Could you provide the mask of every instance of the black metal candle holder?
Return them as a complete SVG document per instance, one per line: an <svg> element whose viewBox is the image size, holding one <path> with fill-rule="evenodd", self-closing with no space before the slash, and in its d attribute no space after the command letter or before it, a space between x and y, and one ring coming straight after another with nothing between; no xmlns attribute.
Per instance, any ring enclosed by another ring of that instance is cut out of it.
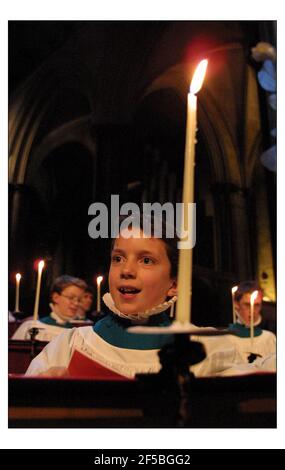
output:
<svg viewBox="0 0 285 470"><path fill-rule="evenodd" d="M184 427L191 422L191 383L195 378L189 367L198 363L205 359L206 355L204 347L201 342L193 341L192 342L190 334L180 333L174 334L174 342L163 347L159 352L159 356L162 368L159 374L162 380L162 385L169 387L170 380L175 386L177 396L176 403L177 401L176 426L179 427Z"/></svg>
<svg viewBox="0 0 285 470"><path fill-rule="evenodd" d="M157 420L158 427L185 427L193 425L192 415L191 402L192 385L195 378L193 374L190 370L190 366L202 361L206 357L204 346L200 343L192 340L188 333L175 333L173 342L163 346L158 354L162 368L158 374L137 374L140 390L145 398L144 405L144 414L147 420L149 416L152 427Z"/></svg>
<svg viewBox="0 0 285 470"><path fill-rule="evenodd" d="M37 354L36 349L36 344L37 342L36 337L39 332L39 328L35 327L32 327L29 331L31 342L31 353L30 351L31 358L34 358L36 355Z"/></svg>

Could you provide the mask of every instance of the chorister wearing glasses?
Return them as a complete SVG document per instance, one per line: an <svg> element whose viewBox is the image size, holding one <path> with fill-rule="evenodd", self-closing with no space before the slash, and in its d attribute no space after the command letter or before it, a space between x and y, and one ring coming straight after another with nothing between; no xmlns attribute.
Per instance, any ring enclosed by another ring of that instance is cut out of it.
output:
<svg viewBox="0 0 285 470"><path fill-rule="evenodd" d="M60 295L63 297L67 298L70 302L79 303L82 301L83 296L79 297L70 295L66 295L61 293Z"/></svg>
<svg viewBox="0 0 285 470"><path fill-rule="evenodd" d="M71 323L76 319L79 306L82 298L83 298L87 284L81 279L67 275L63 275L55 279L50 292L50 303L51 311L48 316L40 316L37 322L38 332L36 339L40 341L49 341L62 332L64 328L71 328L75 325ZM12 338L15 339L30 340L30 331L33 325L33 320L27 320L17 329Z"/></svg>

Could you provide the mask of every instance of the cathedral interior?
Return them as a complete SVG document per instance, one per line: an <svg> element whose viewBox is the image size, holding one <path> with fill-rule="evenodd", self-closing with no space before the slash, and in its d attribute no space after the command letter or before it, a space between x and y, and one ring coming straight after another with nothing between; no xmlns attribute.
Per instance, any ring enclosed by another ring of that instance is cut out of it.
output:
<svg viewBox="0 0 285 470"><path fill-rule="evenodd" d="M242 280L257 279L263 289L268 313L275 316L276 286L276 173L262 165L261 156L273 143L271 131L275 126L275 116L269 104L269 93L260 86L258 74L262 64L253 59L251 50L262 40L276 47L276 21L9 21L9 308L13 310L16 271L22 274L21 307L27 314L32 312L36 283L35 260L42 258L46 263L43 278L40 312L45 315L48 310L48 293L53 278L64 273L81 277L92 283L96 275L107 273L109 261L109 239L91 239L87 229L91 218L87 211L92 202L103 202L109 207L111 194L119 194L121 203L134 202L140 206L144 202L181 202L183 178L187 92L197 62L206 57L209 61L206 78L198 97L198 126L195 161L195 198L197 214L196 244L193 253L193 323L219 326L228 324L231 318L231 286ZM107 280L102 287L108 289Z"/></svg>

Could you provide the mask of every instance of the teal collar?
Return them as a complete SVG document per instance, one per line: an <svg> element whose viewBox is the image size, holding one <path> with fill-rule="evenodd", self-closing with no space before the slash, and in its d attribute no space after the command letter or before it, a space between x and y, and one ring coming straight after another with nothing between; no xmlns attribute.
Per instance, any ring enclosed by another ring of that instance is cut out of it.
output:
<svg viewBox="0 0 285 470"><path fill-rule="evenodd" d="M232 324L232 322L229 326L229 331L241 338L249 338L250 336L250 328L244 325L237 323ZM254 328L254 337L260 336L262 334L262 330L260 327L256 326Z"/></svg>
<svg viewBox="0 0 285 470"><path fill-rule="evenodd" d="M131 321L110 313L102 319L95 323L93 327L94 332L107 342L117 347L129 349L145 350L154 349L161 349L164 345L173 341L174 339L173 335L169 334L136 334L127 332L127 328L134 325ZM147 326L169 326L171 322L168 316L165 312L151 316L148 321Z"/></svg>
<svg viewBox="0 0 285 470"><path fill-rule="evenodd" d="M56 326L64 328L73 328L73 326L71 323L67 322L63 323L59 323L54 319L50 316L45 316L47 317L40 318L40 322L41 322L48 325Z"/></svg>

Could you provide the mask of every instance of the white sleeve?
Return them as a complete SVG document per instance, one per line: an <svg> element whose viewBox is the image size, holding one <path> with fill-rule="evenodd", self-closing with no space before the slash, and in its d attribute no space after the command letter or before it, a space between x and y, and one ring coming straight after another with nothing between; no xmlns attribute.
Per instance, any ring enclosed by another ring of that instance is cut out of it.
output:
<svg viewBox="0 0 285 470"><path fill-rule="evenodd" d="M66 330L55 338L42 350L40 354L35 357L30 364L25 374L26 375L38 375L43 372L47 371L50 367L68 367L72 351L72 343L73 337L76 332L76 328Z"/></svg>
<svg viewBox="0 0 285 470"><path fill-rule="evenodd" d="M29 320L25 321L17 328L17 329L14 333L11 339L16 340L30 340L31 338L29 331L33 324L33 321Z"/></svg>
<svg viewBox="0 0 285 470"><path fill-rule="evenodd" d="M271 355L276 355L276 335L272 332L264 330L263 329L263 333L266 339L266 347L264 351L264 355L265 357Z"/></svg>
<svg viewBox="0 0 285 470"><path fill-rule="evenodd" d="M274 372L276 372L276 353L272 353L274 354L269 354L268 356L261 358L257 358L253 363L256 368L257 369L261 371Z"/></svg>
<svg viewBox="0 0 285 470"><path fill-rule="evenodd" d="M27 320L20 325L13 335L11 339L16 340L31 340L30 329L33 327L39 328L35 338L39 341L43 341L48 342L63 332L65 329L59 326L46 324L39 321L35 322L32 320Z"/></svg>
<svg viewBox="0 0 285 470"><path fill-rule="evenodd" d="M230 341L228 335L223 336L213 336L205 337L193 336L192 340L201 342L205 348L206 358L197 364L191 366L190 370L193 372L196 377L207 377L216 375L225 370L231 368L234 364L242 362L239 352Z"/></svg>

